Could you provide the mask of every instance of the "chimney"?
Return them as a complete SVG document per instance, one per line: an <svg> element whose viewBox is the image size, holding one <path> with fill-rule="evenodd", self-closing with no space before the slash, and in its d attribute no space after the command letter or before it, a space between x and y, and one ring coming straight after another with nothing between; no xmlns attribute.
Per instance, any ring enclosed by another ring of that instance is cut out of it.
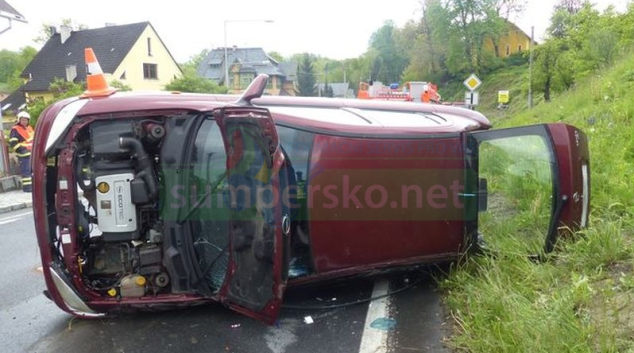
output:
<svg viewBox="0 0 634 353"><path fill-rule="evenodd" d="M77 67L74 63L73 65L66 65L66 81L69 82L73 82L74 80L77 76Z"/></svg>
<svg viewBox="0 0 634 353"><path fill-rule="evenodd" d="M49 30L51 37L55 35L56 33L57 35L57 30L55 26L49 26Z"/></svg>
<svg viewBox="0 0 634 353"><path fill-rule="evenodd" d="M61 25L60 28L61 43L64 44L67 39L71 36L71 27L66 25Z"/></svg>

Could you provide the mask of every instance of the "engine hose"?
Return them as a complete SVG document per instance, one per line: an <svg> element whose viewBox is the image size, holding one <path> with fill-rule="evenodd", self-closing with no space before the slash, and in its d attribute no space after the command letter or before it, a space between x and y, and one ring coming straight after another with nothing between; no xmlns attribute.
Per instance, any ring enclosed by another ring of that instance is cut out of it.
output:
<svg viewBox="0 0 634 353"><path fill-rule="evenodd" d="M75 173L78 177L78 184L80 188L84 191L91 191L95 189L95 181L93 177L91 176L89 180L89 184L85 184L85 178L81 177L84 173L85 159L78 155L76 164Z"/></svg>
<svg viewBox="0 0 634 353"><path fill-rule="evenodd" d="M121 148L132 152L137 161L140 172L136 175L145 181L148 187L150 200L156 201L158 197L158 183L153 174L152 164L147 153L144 149L142 143L137 139L130 137L119 137L119 145Z"/></svg>

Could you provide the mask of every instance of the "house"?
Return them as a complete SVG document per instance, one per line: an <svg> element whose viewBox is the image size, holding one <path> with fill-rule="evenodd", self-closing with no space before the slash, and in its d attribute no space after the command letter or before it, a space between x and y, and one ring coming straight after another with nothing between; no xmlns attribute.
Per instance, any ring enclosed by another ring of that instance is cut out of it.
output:
<svg viewBox="0 0 634 353"><path fill-rule="evenodd" d="M291 62L280 63L266 54L262 48L234 48L219 48L211 50L198 66L197 71L198 75L212 80L219 84L227 86L229 93L241 93L258 74L269 74L268 84L265 93L272 95L296 95L298 90L296 86L297 78L297 63ZM229 80L225 76L225 71L229 72ZM225 66L225 54L227 58L228 67Z"/></svg>
<svg viewBox="0 0 634 353"><path fill-rule="evenodd" d="M18 89L0 101L0 105L2 121L2 128L6 130L16 121L16 117L18 112L25 109L26 105L26 100L24 94Z"/></svg>
<svg viewBox="0 0 634 353"><path fill-rule="evenodd" d="M506 34L501 35L499 38L495 39L489 38L485 39L484 48L492 52L498 57L504 58L530 49L531 37L527 34L515 24L507 20L505 21L507 28Z"/></svg>
<svg viewBox="0 0 634 353"><path fill-rule="evenodd" d="M56 78L78 83L86 80L86 70L84 50L87 46L93 49L109 82L116 80L136 90L160 90L174 79L182 75L181 69L149 21L131 24L74 31L69 26L61 26L59 31L51 27L52 36L22 72L22 76L27 81L20 89L26 96L28 101L39 99L50 100L54 93L49 91L49 85Z"/></svg>
<svg viewBox="0 0 634 353"><path fill-rule="evenodd" d="M4 0L0 0L0 18L4 18L8 20L8 27L0 29L0 34L1 34L8 30L12 28L12 21L17 21L26 23L27 22L23 15L14 8L8 3Z"/></svg>

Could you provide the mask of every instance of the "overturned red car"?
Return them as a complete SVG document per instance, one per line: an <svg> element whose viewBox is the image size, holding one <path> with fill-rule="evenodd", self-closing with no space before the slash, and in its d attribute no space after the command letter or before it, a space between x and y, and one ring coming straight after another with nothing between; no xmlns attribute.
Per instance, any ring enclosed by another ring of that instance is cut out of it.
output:
<svg viewBox="0 0 634 353"><path fill-rule="evenodd" d="M484 116L474 111L438 105L342 99L261 96L268 77L258 76L242 96L187 94L175 92L139 93L89 90L84 96L57 102L46 109L38 120L33 156L33 193L36 228L48 295L61 309L83 318L133 310L170 308L217 301L236 311L270 323L279 314L285 287L404 269L440 262L453 261L474 249L501 241L515 241L522 251L549 252L560 233L587 226L590 191L589 156L586 136L575 127L560 123L495 130Z"/></svg>

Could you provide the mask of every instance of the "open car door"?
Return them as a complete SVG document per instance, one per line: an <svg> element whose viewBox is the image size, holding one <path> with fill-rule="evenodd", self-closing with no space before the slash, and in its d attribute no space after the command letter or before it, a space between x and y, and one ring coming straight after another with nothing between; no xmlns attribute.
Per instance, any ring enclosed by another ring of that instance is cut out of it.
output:
<svg viewBox="0 0 634 353"><path fill-rule="evenodd" d="M539 255L552 251L559 235L587 226L589 209L590 187L588 140L583 132L568 124L556 123L467 133L467 169L465 195L470 196L465 201L468 222L469 234L479 233L478 238L482 238L488 248L521 254ZM478 216L474 216L476 209Z"/></svg>
<svg viewBox="0 0 634 353"><path fill-rule="evenodd" d="M227 158L227 170L224 194L224 203L229 209L228 215L229 231L229 262L224 281L218 295L219 300L232 309L251 317L270 323L274 322L280 310L285 286L287 266L285 263L288 238L285 233L286 216L281 199L282 190L285 186L283 159L275 126L268 110L250 106L242 107L233 106L215 109L212 114L219 127L223 137Z"/></svg>

